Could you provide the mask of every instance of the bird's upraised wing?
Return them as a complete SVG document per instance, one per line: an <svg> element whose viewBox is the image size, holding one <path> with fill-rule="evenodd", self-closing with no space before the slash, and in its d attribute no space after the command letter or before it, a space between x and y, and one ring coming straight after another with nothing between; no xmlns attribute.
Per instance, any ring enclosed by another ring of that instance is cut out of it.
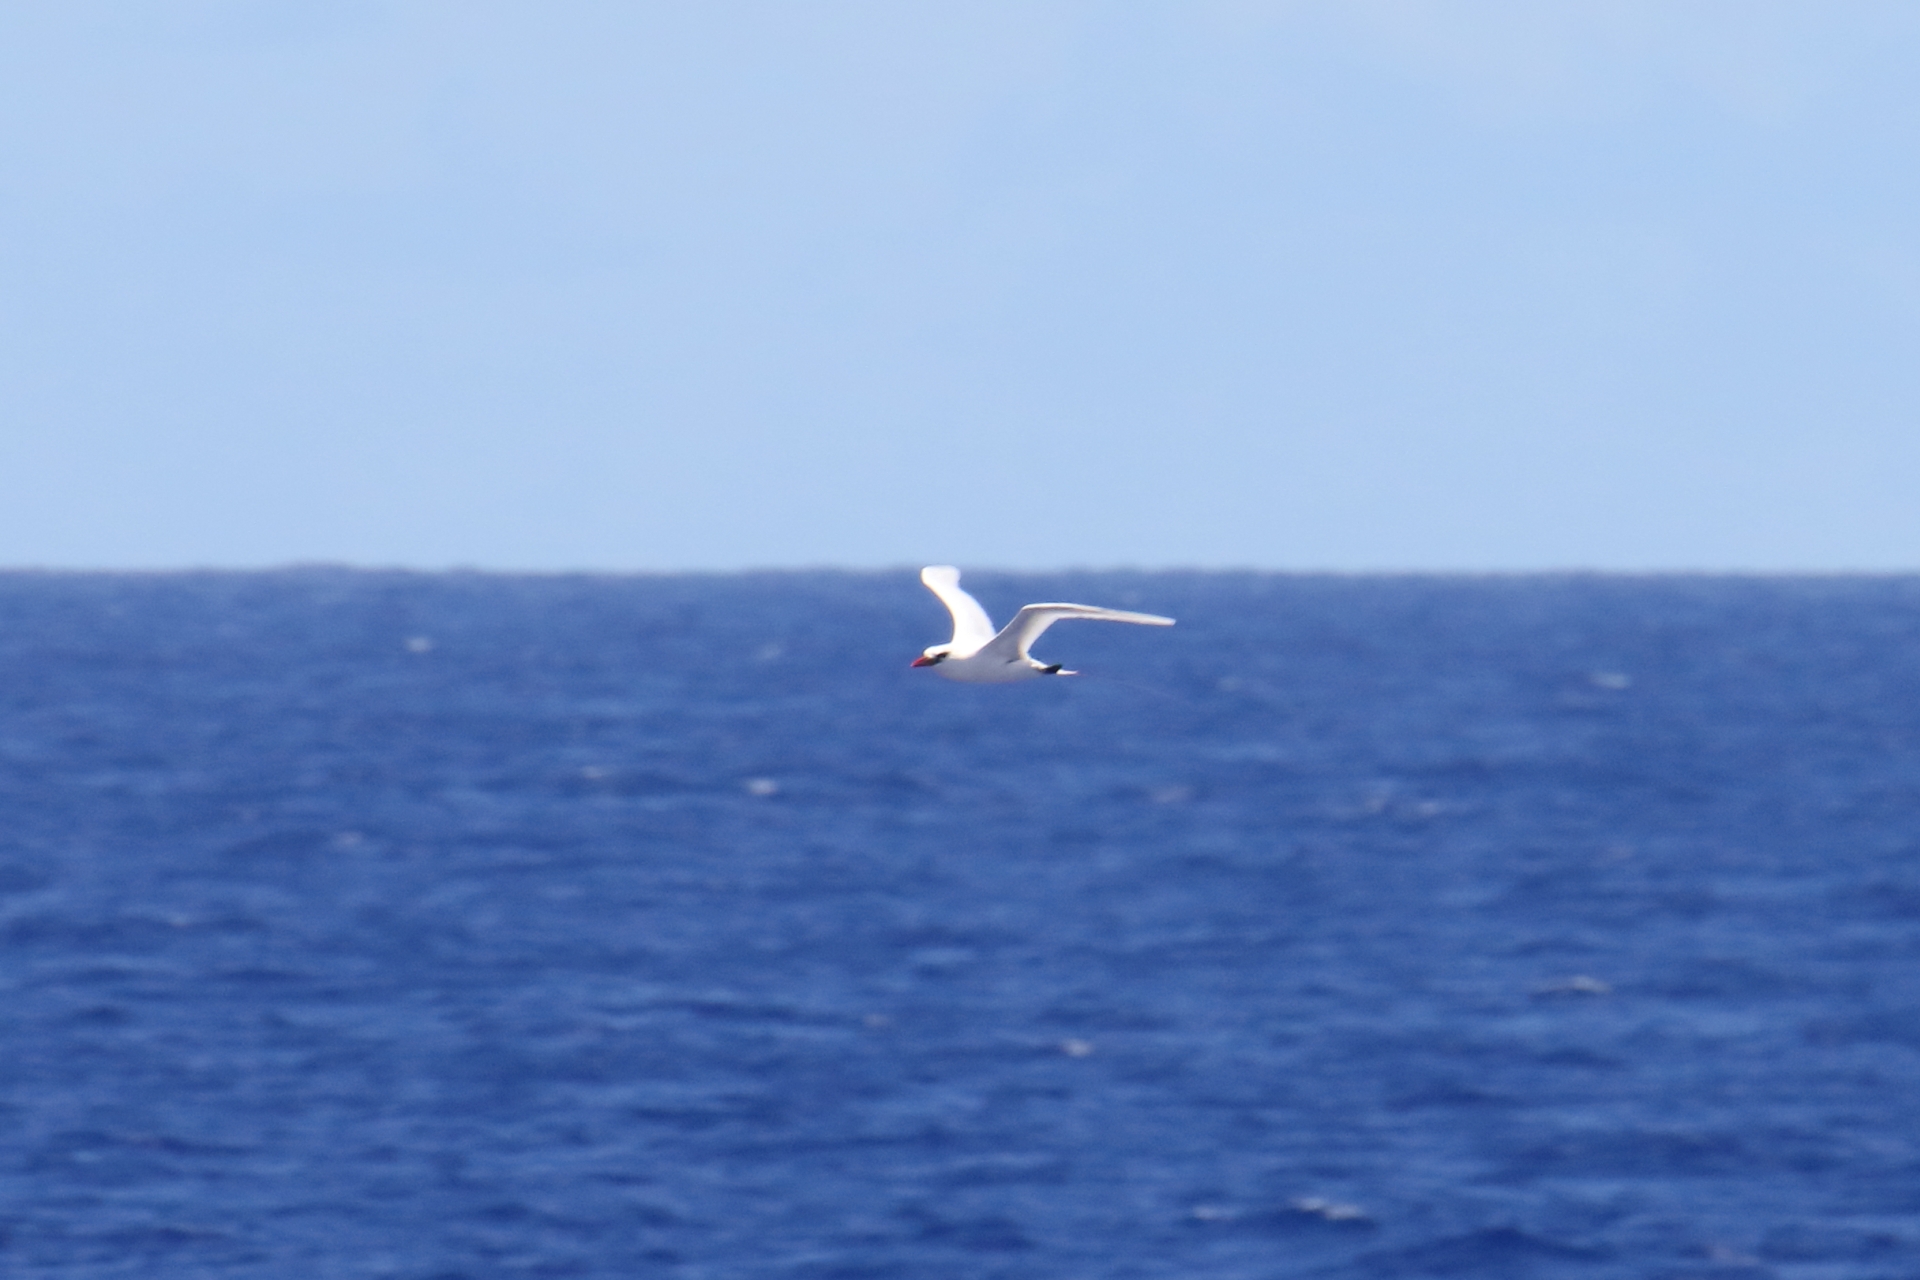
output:
<svg viewBox="0 0 1920 1280"><path fill-rule="evenodd" d="M1029 646L1056 621L1067 619L1098 620L1160 626L1174 625L1174 619L1150 614L1122 611L1069 603L1038 603L1024 606L1006 626L981 651L1011 661L1027 659Z"/></svg>
<svg viewBox="0 0 1920 1280"><path fill-rule="evenodd" d="M951 613L954 624L952 647L956 656L964 657L980 649L994 638L995 630L986 612L972 596L958 586L960 571L955 567L936 565L923 568L920 577L924 585L936 595Z"/></svg>

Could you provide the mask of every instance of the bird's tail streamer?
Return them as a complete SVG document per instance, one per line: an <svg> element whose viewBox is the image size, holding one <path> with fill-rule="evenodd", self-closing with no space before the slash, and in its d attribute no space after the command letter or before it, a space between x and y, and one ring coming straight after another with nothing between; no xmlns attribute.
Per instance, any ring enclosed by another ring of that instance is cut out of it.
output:
<svg viewBox="0 0 1920 1280"><path fill-rule="evenodd" d="M1098 683L1127 689L1167 701L1188 709L1199 709L1191 699L1160 688L1119 677L1096 672L1080 672L1080 676Z"/></svg>

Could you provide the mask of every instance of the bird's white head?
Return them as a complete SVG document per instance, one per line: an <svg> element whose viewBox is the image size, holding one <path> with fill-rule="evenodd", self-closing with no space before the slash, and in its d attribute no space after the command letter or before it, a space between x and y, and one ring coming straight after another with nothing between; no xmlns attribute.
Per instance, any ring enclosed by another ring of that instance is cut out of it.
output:
<svg viewBox="0 0 1920 1280"><path fill-rule="evenodd" d="M917 668L937 665L950 656L952 645L935 645L926 649L921 656L915 659L909 666Z"/></svg>

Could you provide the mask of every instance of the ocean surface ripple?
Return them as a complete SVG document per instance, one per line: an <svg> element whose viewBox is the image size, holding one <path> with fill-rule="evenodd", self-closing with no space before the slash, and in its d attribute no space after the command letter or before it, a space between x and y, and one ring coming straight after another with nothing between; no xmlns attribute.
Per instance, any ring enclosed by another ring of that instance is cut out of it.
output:
<svg viewBox="0 0 1920 1280"><path fill-rule="evenodd" d="M1089 674L1009 689L952 686L906 667L947 621L909 572L646 577L430 575L317 569L255 574L0 574L0 1001L0 1273L19 1277L802 1278L1682 1277L1886 1280L1920 1271L1920 578L1364 578L1182 573L967 577L996 616L1030 599L1070 599L1177 615L1173 631L1062 624L1036 648Z"/></svg>

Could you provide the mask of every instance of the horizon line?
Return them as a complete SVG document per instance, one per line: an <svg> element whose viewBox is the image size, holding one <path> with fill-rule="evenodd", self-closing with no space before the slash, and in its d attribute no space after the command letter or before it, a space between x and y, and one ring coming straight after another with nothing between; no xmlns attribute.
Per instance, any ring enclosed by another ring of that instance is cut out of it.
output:
<svg viewBox="0 0 1920 1280"><path fill-rule="evenodd" d="M0 564L0 576L139 576L286 575L308 573L434 576L557 577L730 577L815 574L880 575L917 573L922 565L908 560L885 565L809 564L752 564L722 567L523 567L459 564L427 565L316 559L245 565L225 564L123 565ZM1037 567L976 564L965 571L979 575L1032 576L1067 574L1131 574L1256 575L1306 577L1457 578L1552 577L1890 578L1920 576L1920 566L1892 567L1659 566L1415 567L1370 566L1350 567L1207 564L1071 564Z"/></svg>

